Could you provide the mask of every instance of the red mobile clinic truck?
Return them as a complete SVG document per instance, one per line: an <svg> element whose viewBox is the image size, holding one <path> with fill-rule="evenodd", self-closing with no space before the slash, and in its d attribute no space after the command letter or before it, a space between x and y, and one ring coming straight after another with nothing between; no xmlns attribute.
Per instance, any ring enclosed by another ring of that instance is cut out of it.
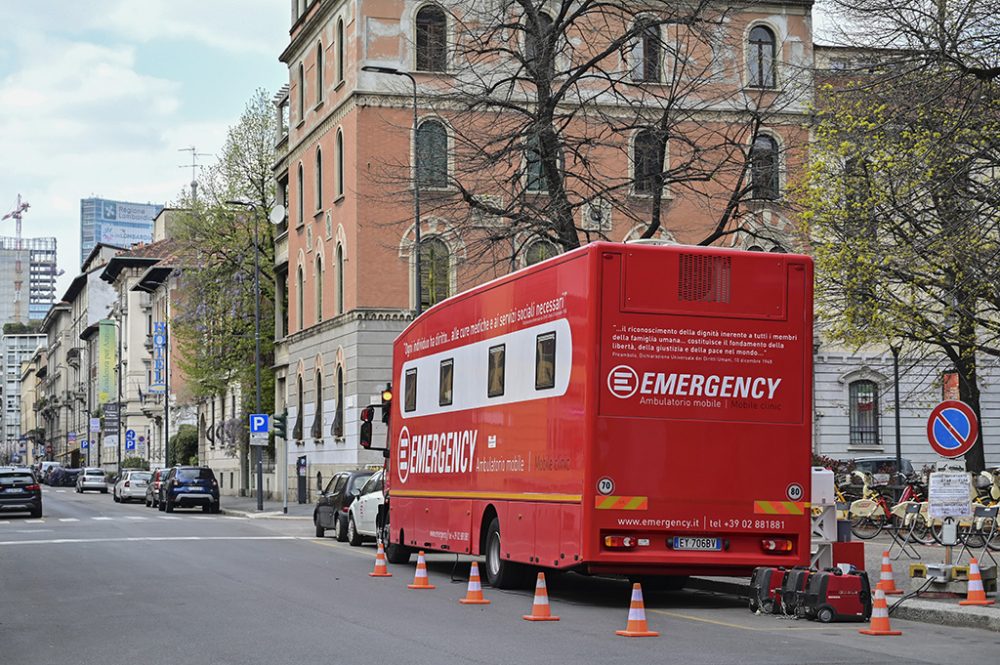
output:
<svg viewBox="0 0 1000 665"><path fill-rule="evenodd" d="M633 576L744 575L759 565L800 565L808 560L811 417L812 262L803 256L696 247L601 243L590 244L452 297L419 316L395 341L386 470L387 501L380 526L390 560L404 562L415 548L485 556L487 581L500 588L518 584L531 567ZM362 419L370 422L374 409L366 409Z"/></svg>

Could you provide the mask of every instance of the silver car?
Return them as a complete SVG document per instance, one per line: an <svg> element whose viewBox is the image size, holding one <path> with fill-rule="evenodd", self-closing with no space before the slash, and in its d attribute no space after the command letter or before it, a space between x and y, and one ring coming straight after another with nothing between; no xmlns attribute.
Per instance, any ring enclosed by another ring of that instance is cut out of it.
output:
<svg viewBox="0 0 1000 665"><path fill-rule="evenodd" d="M76 484L76 492L81 493L90 490L98 490L102 493L108 493L107 482L107 478L104 469L87 467L82 470L77 477Z"/></svg>
<svg viewBox="0 0 1000 665"><path fill-rule="evenodd" d="M147 486L151 482L152 472L135 470L124 471L117 481L113 489L113 498L115 502L125 502L133 500L144 501L146 496Z"/></svg>

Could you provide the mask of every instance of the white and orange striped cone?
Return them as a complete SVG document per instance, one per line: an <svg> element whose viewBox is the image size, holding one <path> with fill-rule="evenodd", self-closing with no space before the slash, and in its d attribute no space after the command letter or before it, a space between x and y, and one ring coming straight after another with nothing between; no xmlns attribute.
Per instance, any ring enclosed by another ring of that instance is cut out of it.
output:
<svg viewBox="0 0 1000 665"><path fill-rule="evenodd" d="M435 589L436 587L429 582L426 566L425 555L423 551L419 551L418 556L414 580L412 584L407 585L409 589Z"/></svg>
<svg viewBox="0 0 1000 665"><path fill-rule="evenodd" d="M996 601L988 599L987 600L980 571L976 557L970 560L967 599L959 602L959 604L965 606L969 605L980 606L993 605Z"/></svg>
<svg viewBox="0 0 1000 665"><path fill-rule="evenodd" d="M644 610L644 605L640 583L634 583L632 591L631 599L626 630L617 630L615 635L630 637L654 637L659 636L659 632L649 630Z"/></svg>
<svg viewBox="0 0 1000 665"><path fill-rule="evenodd" d="M537 578L534 599L531 614L522 616L523 619L530 621L558 621L560 617L551 615L544 573L539 572Z"/></svg>
<svg viewBox="0 0 1000 665"><path fill-rule="evenodd" d="M882 589L886 595L899 595L904 592L896 588L894 581L894 576L890 560L888 551L883 551L881 566L880 577L876 587Z"/></svg>
<svg viewBox="0 0 1000 665"><path fill-rule="evenodd" d="M862 634L880 636L890 636L901 635L902 631L895 631L891 629L890 625L888 608L884 591L880 588L876 587L873 604L870 625L868 629L858 630Z"/></svg>
<svg viewBox="0 0 1000 665"><path fill-rule="evenodd" d="M484 598L481 583L477 562L473 561L471 564L468 587L466 597L458 601L463 604L488 604L492 601Z"/></svg>
<svg viewBox="0 0 1000 665"><path fill-rule="evenodd" d="M379 540L377 544L377 549L374 570L368 574L373 577L390 577L393 575L388 572L385 554L382 542Z"/></svg>

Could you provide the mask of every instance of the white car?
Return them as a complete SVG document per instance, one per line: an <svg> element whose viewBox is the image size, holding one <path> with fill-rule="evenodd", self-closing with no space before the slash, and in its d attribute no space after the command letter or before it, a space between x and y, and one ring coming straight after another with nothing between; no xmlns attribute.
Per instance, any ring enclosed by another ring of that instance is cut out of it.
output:
<svg viewBox="0 0 1000 665"><path fill-rule="evenodd" d="M151 480L153 472L137 470L129 470L123 472L116 483L113 489L113 498L115 502L126 502L132 500L145 501L147 485Z"/></svg>
<svg viewBox="0 0 1000 665"><path fill-rule="evenodd" d="M102 493L108 493L106 472L101 468L86 467L82 470L77 477L76 484L76 493L82 493L89 490L96 490Z"/></svg>
<svg viewBox="0 0 1000 665"><path fill-rule="evenodd" d="M371 477L359 491L360 493L351 504L349 508L348 527L347 533L349 545L360 546L364 540L374 540L377 536L377 519L384 501L383 484L384 471L379 471Z"/></svg>

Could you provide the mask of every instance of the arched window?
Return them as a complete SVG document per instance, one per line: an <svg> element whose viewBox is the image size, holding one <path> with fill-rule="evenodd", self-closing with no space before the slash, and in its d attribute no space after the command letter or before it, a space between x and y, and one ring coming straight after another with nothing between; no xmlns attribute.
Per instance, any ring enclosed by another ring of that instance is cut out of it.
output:
<svg viewBox="0 0 1000 665"><path fill-rule="evenodd" d="M430 188L446 188L448 183L448 140L445 126L439 120L426 120L417 127L415 156L421 189Z"/></svg>
<svg viewBox="0 0 1000 665"><path fill-rule="evenodd" d="M324 90L323 73L324 66L323 47L321 42L318 42L316 48L316 72L317 104L324 99Z"/></svg>
<svg viewBox="0 0 1000 665"><path fill-rule="evenodd" d="M338 198L344 195L344 145L343 132L338 129L336 140L336 193Z"/></svg>
<svg viewBox="0 0 1000 665"><path fill-rule="evenodd" d="M655 22L648 18L637 23L635 31L636 37L636 45L633 51L634 64L632 70L633 81L641 82L659 82L661 77L661 62L662 56L660 28Z"/></svg>
<svg viewBox="0 0 1000 665"><path fill-rule="evenodd" d="M748 82L750 87L765 88L774 88L776 84L775 70L776 48L776 40L773 32L767 27L759 25L751 29L749 36L748 52L747 56L748 62Z"/></svg>
<svg viewBox="0 0 1000 665"><path fill-rule="evenodd" d="M336 263L335 267L336 287L336 310L337 314L344 314L344 258L343 245L338 243L336 250Z"/></svg>
<svg viewBox="0 0 1000 665"><path fill-rule="evenodd" d="M315 301L316 323L322 322L323 318L323 285L325 273L321 256L317 255L315 261Z"/></svg>
<svg viewBox="0 0 1000 665"><path fill-rule="evenodd" d="M786 250L780 245L775 244L769 251L771 253L786 253Z"/></svg>
<svg viewBox="0 0 1000 665"><path fill-rule="evenodd" d="M538 239L530 243L524 251L526 265L533 265L547 259L555 256L559 253L555 244L550 241L543 239Z"/></svg>
<svg viewBox="0 0 1000 665"><path fill-rule="evenodd" d="M296 296L297 314L296 318L297 322L297 330L302 330L304 326L304 270L302 265L300 264L297 269L296 284Z"/></svg>
<svg viewBox="0 0 1000 665"><path fill-rule="evenodd" d="M336 39L337 65L337 80L338 84L344 80L345 64L345 55L346 51L344 41L344 27L343 20L339 19L337 23Z"/></svg>
<svg viewBox="0 0 1000 665"><path fill-rule="evenodd" d="M299 120L304 121L306 112L305 105L305 81L304 66L301 62L298 67L297 96L298 100Z"/></svg>
<svg viewBox="0 0 1000 665"><path fill-rule="evenodd" d="M860 380L849 383L849 393L850 445L879 446L879 410L878 387L874 381L868 380Z"/></svg>
<svg viewBox="0 0 1000 665"><path fill-rule="evenodd" d="M294 440L300 440L303 438L304 402L304 388L302 375L298 373L297 380L297 390L296 399L297 410L295 423L293 427L292 436Z"/></svg>
<svg viewBox="0 0 1000 665"><path fill-rule="evenodd" d="M297 193L296 197L297 209L297 224L301 226L304 222L304 172L303 165L299 162L297 172Z"/></svg>
<svg viewBox="0 0 1000 665"><path fill-rule="evenodd" d="M342 438L344 435L344 383L343 370L342 366L338 365L336 373L336 402L334 419L332 427L332 434L336 437Z"/></svg>
<svg viewBox="0 0 1000 665"><path fill-rule="evenodd" d="M315 189L316 193L315 200L316 210L318 211L323 208L323 168L321 147L317 147L316 152L315 177Z"/></svg>
<svg viewBox="0 0 1000 665"><path fill-rule="evenodd" d="M757 245L754 245L747 247L747 251L762 252L764 252L764 250L761 246Z"/></svg>
<svg viewBox="0 0 1000 665"><path fill-rule="evenodd" d="M642 130L635 135L633 147L634 190L635 194L648 195L653 193L657 177L661 175L663 170L663 161L660 157L660 143L652 130Z"/></svg>
<svg viewBox="0 0 1000 665"><path fill-rule="evenodd" d="M432 237L422 239L420 249L421 273L421 298L422 308L425 309L447 298L450 294L451 257L447 246L441 239Z"/></svg>
<svg viewBox="0 0 1000 665"><path fill-rule="evenodd" d="M756 199L771 200L777 199L779 195L779 166L778 145L774 138L766 135L761 135L756 138L751 151L751 158L752 198Z"/></svg>
<svg viewBox="0 0 1000 665"><path fill-rule="evenodd" d="M445 13L438 5L426 5L418 11L415 22L416 34L416 70L442 72L446 70L447 62L447 19Z"/></svg>
<svg viewBox="0 0 1000 665"><path fill-rule="evenodd" d="M315 373L315 412L313 421L311 427L311 436L315 439L321 439L323 436L322 423L324 415L323 398L323 383L322 368L318 367Z"/></svg>
<svg viewBox="0 0 1000 665"><path fill-rule="evenodd" d="M553 21L549 15L544 13L538 13L537 31L528 19L524 19L524 62L530 75L542 80L550 80L554 78L555 54L548 51L547 47L551 40L551 32L553 28Z"/></svg>

